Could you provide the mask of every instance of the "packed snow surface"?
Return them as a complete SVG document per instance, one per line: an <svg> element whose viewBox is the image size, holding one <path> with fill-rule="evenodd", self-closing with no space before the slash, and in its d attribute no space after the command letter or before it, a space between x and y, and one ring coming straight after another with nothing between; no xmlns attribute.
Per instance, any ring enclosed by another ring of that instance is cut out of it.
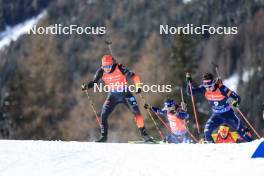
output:
<svg viewBox="0 0 264 176"><path fill-rule="evenodd" d="M171 176L248 176L263 176L264 172L264 158L251 159L252 154L263 139L248 143L238 144L139 144L117 143L70 142L54 141L26 141L0 140L0 175L3 176L93 176Z"/></svg>

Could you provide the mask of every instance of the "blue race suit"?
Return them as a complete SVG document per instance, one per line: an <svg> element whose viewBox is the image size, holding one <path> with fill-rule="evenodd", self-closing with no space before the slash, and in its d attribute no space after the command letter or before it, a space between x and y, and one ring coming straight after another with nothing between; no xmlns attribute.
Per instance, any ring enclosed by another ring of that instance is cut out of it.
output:
<svg viewBox="0 0 264 176"><path fill-rule="evenodd" d="M167 119L170 125L171 133L166 136L165 139L167 142L172 143L189 143L190 141L190 140L187 134L186 119L190 118L189 117L189 114L182 110L183 109L178 108L175 110L167 111L166 109L162 109L155 107L151 107L151 110L159 115L163 115L167 116Z"/></svg>
<svg viewBox="0 0 264 176"><path fill-rule="evenodd" d="M246 141L250 141L252 140L251 136L249 136L246 129L242 124L241 120L237 117L227 101L230 97L231 98L239 102L240 102L240 97L234 92L222 84L217 83L214 90L212 91L207 91L205 87L201 84L199 87L193 88L192 86L192 91L193 95L201 94L205 95L206 99L208 100L209 104L212 108L212 113L211 117L207 120L204 131L205 139L206 141L210 142L214 142L211 135L214 130L218 128L221 124L226 124L230 126L237 131L240 136ZM188 83L187 88L187 94L190 95L190 88Z"/></svg>

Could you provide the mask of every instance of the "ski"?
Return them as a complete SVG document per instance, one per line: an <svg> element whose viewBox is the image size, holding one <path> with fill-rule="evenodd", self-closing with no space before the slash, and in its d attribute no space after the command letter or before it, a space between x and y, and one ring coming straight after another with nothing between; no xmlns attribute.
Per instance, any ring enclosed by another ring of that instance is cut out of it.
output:
<svg viewBox="0 0 264 176"><path fill-rule="evenodd" d="M133 144L167 144L162 141L152 141L154 142L150 141L145 141L141 140L143 141L128 141L128 143Z"/></svg>

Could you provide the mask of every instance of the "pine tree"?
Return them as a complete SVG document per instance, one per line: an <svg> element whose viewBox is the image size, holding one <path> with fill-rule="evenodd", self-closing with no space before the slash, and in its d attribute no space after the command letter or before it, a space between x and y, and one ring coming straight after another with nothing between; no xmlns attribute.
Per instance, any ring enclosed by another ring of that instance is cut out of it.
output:
<svg viewBox="0 0 264 176"><path fill-rule="evenodd" d="M175 36L175 42L173 45L171 49L169 60L169 69L167 70L171 71L168 73L170 82L175 87L176 85L176 89L174 89L171 95L171 97L177 101L180 105L181 99L180 88L183 88L184 100L187 105L188 113L190 113L190 122L189 127L193 127L189 130L197 132L196 128L193 111L192 103L190 98L186 93L186 85L185 76L186 72L189 72L194 74L197 70L197 62L196 47L195 49L196 43L196 39L192 37L194 36L181 34ZM198 113L198 120L200 125L200 129L202 129L202 124L203 124L201 116L202 115ZM195 81L195 76L194 79Z"/></svg>

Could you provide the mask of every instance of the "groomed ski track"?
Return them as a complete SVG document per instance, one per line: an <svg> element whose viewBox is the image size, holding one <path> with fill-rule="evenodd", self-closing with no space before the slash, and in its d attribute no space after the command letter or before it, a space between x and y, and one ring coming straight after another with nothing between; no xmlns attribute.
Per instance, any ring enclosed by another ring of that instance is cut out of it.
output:
<svg viewBox="0 0 264 176"><path fill-rule="evenodd" d="M160 144L139 144L117 143L72 142L52 141L26 141L0 140L0 176L171 176L250 176L263 176L264 172L264 159L251 159L252 155L259 144L263 139L248 143L236 144L180 144L176 145Z"/></svg>

